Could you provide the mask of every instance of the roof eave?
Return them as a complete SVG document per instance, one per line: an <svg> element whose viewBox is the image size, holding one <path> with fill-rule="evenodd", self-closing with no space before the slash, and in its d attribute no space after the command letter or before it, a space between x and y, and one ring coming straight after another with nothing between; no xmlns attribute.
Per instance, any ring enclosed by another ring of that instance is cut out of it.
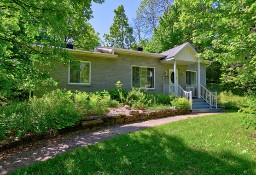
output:
<svg viewBox="0 0 256 175"><path fill-rule="evenodd" d="M67 50L73 54L78 55L88 56L100 58L104 58L115 59L119 56L117 55L107 53L103 53L95 52L85 51L73 49L65 49Z"/></svg>

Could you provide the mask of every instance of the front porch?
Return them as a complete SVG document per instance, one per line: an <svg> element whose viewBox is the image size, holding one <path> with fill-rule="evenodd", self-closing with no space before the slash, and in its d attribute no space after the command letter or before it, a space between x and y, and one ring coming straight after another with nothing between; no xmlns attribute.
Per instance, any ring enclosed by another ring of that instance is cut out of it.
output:
<svg viewBox="0 0 256 175"><path fill-rule="evenodd" d="M165 75L166 80L163 84L163 94L175 94L176 96L183 97L187 98L191 104L191 109L209 108L217 108L217 92L210 92L206 87L206 65L210 63L202 60L196 56L197 53L190 43L185 43L161 54L166 54L166 58L161 60L161 64L168 64L168 70L166 70ZM198 99L197 101L194 99Z"/></svg>

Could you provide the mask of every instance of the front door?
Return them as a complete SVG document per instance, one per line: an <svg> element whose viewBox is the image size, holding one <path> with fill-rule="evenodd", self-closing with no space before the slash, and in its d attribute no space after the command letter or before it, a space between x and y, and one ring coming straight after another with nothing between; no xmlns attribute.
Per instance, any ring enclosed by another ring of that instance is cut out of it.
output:
<svg viewBox="0 0 256 175"><path fill-rule="evenodd" d="M170 90L169 88L169 93L175 93L174 78L174 70L173 69L169 69L169 86ZM176 70L176 77L178 83L178 70Z"/></svg>
<svg viewBox="0 0 256 175"><path fill-rule="evenodd" d="M187 70L186 73L186 91L192 91L192 95L193 97L197 96L197 73L198 72L194 71Z"/></svg>

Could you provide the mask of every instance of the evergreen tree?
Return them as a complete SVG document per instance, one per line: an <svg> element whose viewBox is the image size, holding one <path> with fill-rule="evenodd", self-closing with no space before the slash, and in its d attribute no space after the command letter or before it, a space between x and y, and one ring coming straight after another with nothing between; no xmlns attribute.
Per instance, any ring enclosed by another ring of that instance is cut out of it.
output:
<svg viewBox="0 0 256 175"><path fill-rule="evenodd" d="M107 46L121 48L131 48L135 40L133 36L133 29L129 26L127 17L125 14L124 6L122 5L115 9L114 12L115 14L113 23L110 28L110 34L104 34L105 41L107 44Z"/></svg>

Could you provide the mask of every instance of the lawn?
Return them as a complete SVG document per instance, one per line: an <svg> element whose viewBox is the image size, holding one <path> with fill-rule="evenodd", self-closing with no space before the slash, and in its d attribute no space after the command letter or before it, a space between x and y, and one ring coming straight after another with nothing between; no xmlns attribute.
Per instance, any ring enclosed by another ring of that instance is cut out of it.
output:
<svg viewBox="0 0 256 175"><path fill-rule="evenodd" d="M77 149L61 155L47 161L34 164L33 165L17 171L13 174L55 174L115 174L168 174L195 175L238 174L236 175L246 174L251 175L256 174L256 139L250 137L249 131L243 130L241 126L242 114L236 113L226 113L224 114L208 116L184 120L137 132L125 135L94 145Z"/></svg>

